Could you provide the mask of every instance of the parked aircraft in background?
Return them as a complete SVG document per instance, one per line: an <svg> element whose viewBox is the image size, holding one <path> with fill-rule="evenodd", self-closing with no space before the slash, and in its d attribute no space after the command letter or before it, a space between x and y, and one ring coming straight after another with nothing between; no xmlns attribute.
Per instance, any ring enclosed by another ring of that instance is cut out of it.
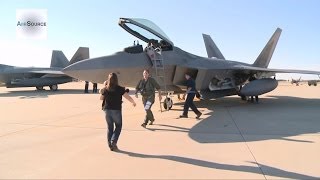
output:
<svg viewBox="0 0 320 180"><path fill-rule="evenodd" d="M62 70L65 67L81 60L89 58L89 48L80 47L69 62L63 52L55 50L52 52L51 63L50 68L25 67L18 67L0 64L0 83L8 88L25 87L36 87L37 90L43 90L45 86L49 86L51 90L56 91L58 88L58 84L64 84L62 83L72 82L73 78L63 73Z"/></svg>
<svg viewBox="0 0 320 180"><path fill-rule="evenodd" d="M301 81L301 76L299 79L295 79L291 78L292 80L291 79L291 84L296 84L296 86L299 86L299 84Z"/></svg>
<svg viewBox="0 0 320 180"><path fill-rule="evenodd" d="M188 72L196 80L196 87L200 92L203 99L209 99L232 95L251 96L257 96L274 90L278 84L275 78L275 73L291 73L320 74L318 71L280 69L273 69L267 68L279 38L282 30L278 28L264 48L253 64L249 64L230 60L225 60L223 55L218 51L216 46L212 44L212 39L204 35L204 38L209 58L197 56L178 48L160 28L152 22L146 19L128 18L120 18L119 25L128 32L150 45L143 49L142 45L136 45L124 48L124 50L111 55L81 61L68 66L62 71L67 74L81 80L103 83L107 74L113 72L118 74L120 83L127 87L135 87L141 77L144 69L150 69L154 78L156 78L164 91L172 91L176 93L182 93L185 89L185 78L184 74ZM165 102L173 102L170 98L165 98Z"/></svg>

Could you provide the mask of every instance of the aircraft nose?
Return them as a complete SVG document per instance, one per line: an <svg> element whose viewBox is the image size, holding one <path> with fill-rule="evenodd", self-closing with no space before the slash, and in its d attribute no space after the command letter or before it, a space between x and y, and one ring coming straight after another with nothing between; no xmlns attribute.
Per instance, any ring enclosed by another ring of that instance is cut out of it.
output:
<svg viewBox="0 0 320 180"><path fill-rule="evenodd" d="M93 82L101 82L95 77L98 72L97 70L99 69L99 62L95 59L87 59L89 60L84 60L70 65L64 68L62 71L69 76L70 76L77 79L82 80Z"/></svg>
<svg viewBox="0 0 320 180"><path fill-rule="evenodd" d="M102 83L106 80L108 73L115 72L119 74L126 74L131 73L135 74L136 72L140 75L143 69L151 67L151 63L146 54L144 53L132 54L123 52L119 52L112 55L80 61L76 63L70 65L63 69L64 73L74 78L81 80L93 82Z"/></svg>

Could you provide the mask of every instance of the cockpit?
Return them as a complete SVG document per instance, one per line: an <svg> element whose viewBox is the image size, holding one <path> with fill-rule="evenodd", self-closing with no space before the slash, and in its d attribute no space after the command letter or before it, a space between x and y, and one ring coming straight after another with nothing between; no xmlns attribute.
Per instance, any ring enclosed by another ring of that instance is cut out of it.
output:
<svg viewBox="0 0 320 180"><path fill-rule="evenodd" d="M143 41L147 43L147 45L145 49L152 46L154 49L159 48L163 51L168 51L172 50L174 45L173 43L169 38L157 25L150 21L146 19L130 18L120 18L119 23L120 26L128 32ZM126 48L123 50L128 53L140 53L144 51L142 45L134 43L134 45Z"/></svg>

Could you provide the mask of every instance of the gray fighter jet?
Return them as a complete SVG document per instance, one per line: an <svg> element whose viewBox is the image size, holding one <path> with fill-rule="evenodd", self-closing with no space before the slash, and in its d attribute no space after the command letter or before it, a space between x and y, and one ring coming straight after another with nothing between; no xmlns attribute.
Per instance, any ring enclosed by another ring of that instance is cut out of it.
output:
<svg viewBox="0 0 320 180"><path fill-rule="evenodd" d="M204 38L209 58L198 56L185 51L175 46L166 34L155 24L147 19L127 18L120 18L119 25L128 32L149 45L144 49L140 44L135 44L124 49L124 50L111 55L84 60L73 64L65 68L63 72L73 77L83 80L102 83L106 80L108 73L115 72L118 74L120 83L125 86L130 87L135 87L137 83L142 77L142 73L145 68L151 70L153 77L157 79L161 86L163 91L179 93L184 92L185 72L191 73L196 82L196 87L200 92L203 99L209 99L232 95L251 96L257 96L274 90L278 84L275 78L275 73L293 73L320 74L318 71L280 69L271 69L267 68L279 38L282 30L278 28L264 48L253 64L248 64L236 61L226 60L211 39L204 35ZM169 101L166 97L164 101Z"/></svg>
<svg viewBox="0 0 320 180"><path fill-rule="evenodd" d="M72 77L68 76L62 72L63 68L69 65L84 59L89 59L89 48L80 47L69 62L63 52L55 50L52 53L51 63L50 68L25 67L18 67L0 64L0 81L2 85L8 88L25 87L36 87L37 90L43 90L45 86L49 86L51 90L56 91L58 88L58 84L62 84L65 83L70 82L74 79Z"/></svg>
<svg viewBox="0 0 320 180"><path fill-rule="evenodd" d="M301 80L301 76L299 79L295 79L291 78L292 80L291 79L291 84L296 84L294 85L299 86L302 81Z"/></svg>

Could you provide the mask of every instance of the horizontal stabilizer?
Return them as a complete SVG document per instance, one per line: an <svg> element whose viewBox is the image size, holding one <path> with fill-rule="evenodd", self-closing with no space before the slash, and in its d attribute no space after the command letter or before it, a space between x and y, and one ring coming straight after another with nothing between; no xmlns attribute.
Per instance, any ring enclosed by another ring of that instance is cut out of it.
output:
<svg viewBox="0 0 320 180"><path fill-rule="evenodd" d="M203 36L204 41L208 57L211 58L215 57L219 59L225 59L225 58L220 51L210 36L211 35L202 34Z"/></svg>

